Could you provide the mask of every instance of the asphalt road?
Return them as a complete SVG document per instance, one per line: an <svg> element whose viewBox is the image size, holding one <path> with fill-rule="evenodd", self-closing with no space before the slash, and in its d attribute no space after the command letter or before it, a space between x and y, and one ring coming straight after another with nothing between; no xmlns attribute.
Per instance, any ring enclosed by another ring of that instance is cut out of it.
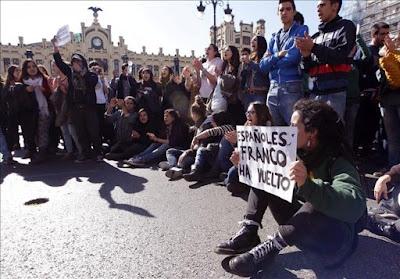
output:
<svg viewBox="0 0 400 279"><path fill-rule="evenodd" d="M232 197L224 187L213 185L194 185L182 180L170 182L159 169L118 169L112 162L79 164L68 162L54 161L38 166L29 166L22 164L13 169L7 169L1 187L1 279L32 278L236 278L220 267L224 257L213 252L213 247L219 242L228 238L240 228L237 222L242 219L246 204L242 198ZM262 278L400 278L400 246L385 239L374 236L365 231L361 234L358 250L341 268L331 271L323 269L315 257L305 254L294 247L282 251L272 266L255 277ZM277 226L268 212L264 219L264 229L259 232L262 239L275 232ZM25 202L38 198L49 198L48 203L26 206Z"/></svg>

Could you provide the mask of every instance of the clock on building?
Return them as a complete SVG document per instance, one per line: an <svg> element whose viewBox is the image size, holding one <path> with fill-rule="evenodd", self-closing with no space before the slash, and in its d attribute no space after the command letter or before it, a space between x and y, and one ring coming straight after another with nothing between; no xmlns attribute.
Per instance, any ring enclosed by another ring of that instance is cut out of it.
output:
<svg viewBox="0 0 400 279"><path fill-rule="evenodd" d="M91 41L92 47L93 48L98 49L102 49L103 47L103 42L101 38L97 37L93 37Z"/></svg>

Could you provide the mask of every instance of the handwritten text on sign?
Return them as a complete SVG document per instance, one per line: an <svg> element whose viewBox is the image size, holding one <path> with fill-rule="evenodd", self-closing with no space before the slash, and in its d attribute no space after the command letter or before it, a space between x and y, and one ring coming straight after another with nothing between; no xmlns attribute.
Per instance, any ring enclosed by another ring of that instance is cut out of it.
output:
<svg viewBox="0 0 400 279"><path fill-rule="evenodd" d="M238 148L240 156L239 171L239 180L243 183L270 193L290 202L292 201L293 191L296 182L289 180L290 164L296 160L297 138L297 128L293 127L275 127L253 126L237 126L238 140Z"/></svg>

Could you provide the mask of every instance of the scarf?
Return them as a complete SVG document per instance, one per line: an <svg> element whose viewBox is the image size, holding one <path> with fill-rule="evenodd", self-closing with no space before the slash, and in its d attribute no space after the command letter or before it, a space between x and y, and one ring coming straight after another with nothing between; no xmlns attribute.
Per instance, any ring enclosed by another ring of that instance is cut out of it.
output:
<svg viewBox="0 0 400 279"><path fill-rule="evenodd" d="M49 112L47 99L46 98L41 89L43 85L43 77L39 77L34 79L30 78L26 79L23 80L26 85L35 87L34 88L35 96L38 103L39 110L39 114L43 116L49 116Z"/></svg>

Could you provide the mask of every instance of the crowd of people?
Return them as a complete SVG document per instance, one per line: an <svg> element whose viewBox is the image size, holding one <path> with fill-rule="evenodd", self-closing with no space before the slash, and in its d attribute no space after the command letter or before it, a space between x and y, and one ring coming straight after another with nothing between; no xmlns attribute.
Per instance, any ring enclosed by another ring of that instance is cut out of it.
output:
<svg viewBox="0 0 400 279"><path fill-rule="evenodd" d="M371 25L371 44L365 44L354 23L339 16L342 0L320 0L317 5L318 15L321 21L317 33L311 36L302 16L296 9L294 0L279 0L278 14L283 26L267 40L261 36L255 36L251 42L251 49L228 46L221 55L216 45L211 44L206 48L204 59L196 59L179 74L166 64L162 69L159 78L154 77L151 69L145 67L140 69L138 81L129 73L129 64L122 64L120 75L116 70L112 80L108 82L101 64L94 61L88 63L85 57L77 53L73 54L68 63L62 56L53 38L54 58L50 72L30 58L21 65L10 65L1 92L1 122L0 145L4 164L15 164L12 153L20 147L19 126L21 128L26 157L33 164L44 163L57 153L61 141L64 147L63 159L83 163L89 159L118 161L118 167L144 167L157 163L166 176L173 180L182 178L188 181L221 182L235 195L248 194L247 210L239 233L215 248L216 253L238 255L228 262L232 272L244 276L250 276L286 246L295 245L303 249L336 256L329 266L338 264L351 254L357 244L357 233L364 227L361 223L364 217L369 218L370 230L400 242L399 223L379 223L382 208L366 215L366 194L361 184L353 156L366 157L373 151L387 157L387 167L376 172L380 178L375 189L376 199L388 198L388 186L391 178L399 175L400 153L400 33L396 39L389 36L389 24L382 22ZM291 167L291 179L297 183L293 203L288 203L273 195L241 183L238 176L237 125L256 126L293 126L298 128L298 160ZM268 206L279 226L276 234L261 243L257 231ZM383 211L393 210L387 205Z"/></svg>

